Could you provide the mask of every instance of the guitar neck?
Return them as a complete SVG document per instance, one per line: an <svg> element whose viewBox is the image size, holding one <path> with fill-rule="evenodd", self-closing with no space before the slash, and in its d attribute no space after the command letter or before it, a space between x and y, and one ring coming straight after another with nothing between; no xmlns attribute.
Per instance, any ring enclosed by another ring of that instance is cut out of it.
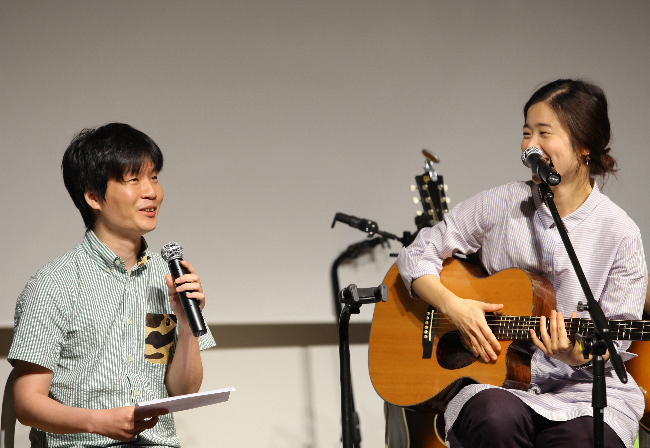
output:
<svg viewBox="0 0 650 448"><path fill-rule="evenodd" d="M539 337L540 317L499 315L497 316L486 316L488 324L497 338L497 339L504 340L531 339L530 330L534 330ZM608 324L612 340L645 341L650 340L650 321L632 320L608 320ZM591 334L594 330L593 322L589 319L583 318L565 318L564 321L566 329L570 339L574 340L576 334L586 335ZM549 329L549 319L546 319L546 328Z"/></svg>

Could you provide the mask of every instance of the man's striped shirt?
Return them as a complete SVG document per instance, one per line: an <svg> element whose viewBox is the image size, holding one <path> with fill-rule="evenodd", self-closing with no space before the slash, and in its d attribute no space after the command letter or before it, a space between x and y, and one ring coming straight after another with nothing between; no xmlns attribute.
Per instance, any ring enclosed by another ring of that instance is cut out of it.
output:
<svg viewBox="0 0 650 448"><path fill-rule="evenodd" d="M10 362L21 360L40 365L54 372L49 396L67 406L95 409L107 409L168 396L164 381L167 363L173 354L177 333L165 281L169 268L160 255L149 250L143 240L144 251L137 265L127 272L124 262L99 240L92 231L87 231L81 244L49 263L30 279L17 301L14 326L14 338L8 357ZM96 434L58 435L33 429L29 435L33 447L91 446L97 447L126 445ZM140 434L129 444L166 447L179 447L172 414L161 416L155 427ZM202 350L216 345L209 331L198 339Z"/></svg>

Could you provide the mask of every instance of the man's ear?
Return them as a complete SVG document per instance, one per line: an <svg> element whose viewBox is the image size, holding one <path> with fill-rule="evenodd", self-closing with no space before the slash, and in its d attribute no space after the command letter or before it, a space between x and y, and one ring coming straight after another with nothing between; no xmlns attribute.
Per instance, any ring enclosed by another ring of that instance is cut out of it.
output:
<svg viewBox="0 0 650 448"><path fill-rule="evenodd" d="M100 211L101 209L101 205L105 202L94 193L89 190L85 190L84 197L87 203L93 210Z"/></svg>

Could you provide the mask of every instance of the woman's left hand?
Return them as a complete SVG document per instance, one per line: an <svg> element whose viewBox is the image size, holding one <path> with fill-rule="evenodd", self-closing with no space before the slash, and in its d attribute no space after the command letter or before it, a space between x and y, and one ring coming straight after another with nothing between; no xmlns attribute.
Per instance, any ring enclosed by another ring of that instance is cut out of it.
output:
<svg viewBox="0 0 650 448"><path fill-rule="evenodd" d="M546 329L546 316L540 317L540 333L541 339L538 338L534 330L530 329L531 337L536 347L540 349L544 354L550 357L561 361L569 365L575 366L580 365L586 362L580 349L580 345L571 341L568 337L562 313L553 310L549 319L549 330ZM571 318L577 317L577 313L571 314Z"/></svg>

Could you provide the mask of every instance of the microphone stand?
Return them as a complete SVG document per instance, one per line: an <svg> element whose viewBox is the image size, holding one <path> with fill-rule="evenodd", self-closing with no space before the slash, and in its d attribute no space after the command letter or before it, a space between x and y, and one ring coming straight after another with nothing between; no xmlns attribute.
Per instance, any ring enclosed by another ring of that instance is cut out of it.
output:
<svg viewBox="0 0 650 448"><path fill-rule="evenodd" d="M554 202L554 196L548 184L542 181L539 185L542 198L549 208L557 228L587 300L587 307L579 302L578 311L588 310L594 325L594 335L584 337L578 334L577 338L581 344L581 350L586 359L592 354L593 372L592 407L593 411L594 447L599 448L604 447L604 410L606 403L605 362L603 356L609 349L610 359L619 378L622 383L627 383L627 375L623 363L612 342L607 320L602 310L592 293L569 238L566 230Z"/></svg>
<svg viewBox="0 0 650 448"><path fill-rule="evenodd" d="M361 241L351 245L342 253L336 258L332 264L330 273L333 292L336 318L340 321L342 314L341 302L339 301L338 294L340 289L339 284L338 268L345 260L357 258L364 253L372 249L379 244L383 246L384 242L388 243L383 236ZM347 391L347 408L351 416L353 432L351 429L351 438L354 448L360 448L361 437L360 426L360 420L355 408L353 393L350 379ZM347 333L343 335L347 345L349 345ZM341 344L341 331L339 326L339 339ZM349 320L349 312L346 320ZM348 367L348 375L350 375Z"/></svg>
<svg viewBox="0 0 650 448"><path fill-rule="evenodd" d="M339 292L339 283L338 268L344 260L357 258L362 254L385 242L390 249L389 239L399 241L404 246L408 246L416 236L408 231L404 231L402 237L380 230L376 222L371 220L341 213L336 213L331 226L333 228L338 221L367 233L370 238L351 245L335 259L331 267L330 273L334 299L336 316L339 320L339 351L341 367L341 404L342 408L343 442L344 448L360 448L361 437L359 416L355 409L351 383L351 376L349 362L349 340L348 331L350 315L359 313L361 304L354 301L342 308L340 303L346 303L341 295L344 291L348 291L348 297L353 286L356 292L356 285L351 285L346 289ZM380 300L365 301L362 303L374 303ZM422 227L418 224L418 230Z"/></svg>
<svg viewBox="0 0 650 448"><path fill-rule="evenodd" d="M359 314L361 306L366 303L376 303L380 301L386 302L387 298L387 287L384 283L374 288L357 288L356 285L352 284L341 290L338 297L340 303L344 304L339 320L339 346L340 368L341 400L342 426L342 436L343 448L353 448L354 439L353 435L354 417L351 383L349 343L349 322L351 314Z"/></svg>

